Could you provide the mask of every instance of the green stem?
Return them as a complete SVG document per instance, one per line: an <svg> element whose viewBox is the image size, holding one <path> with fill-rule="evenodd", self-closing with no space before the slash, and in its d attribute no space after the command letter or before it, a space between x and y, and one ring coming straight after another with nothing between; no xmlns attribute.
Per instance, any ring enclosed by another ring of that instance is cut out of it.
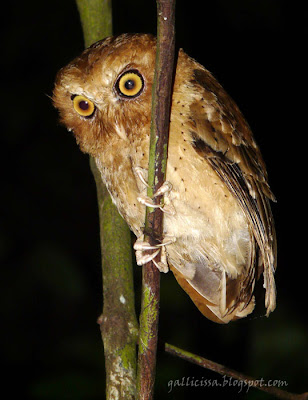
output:
<svg viewBox="0 0 308 400"><path fill-rule="evenodd" d="M138 334L138 326L135 313L131 240L129 228L118 212L109 195L93 158L90 158L91 169L95 179L97 191L100 227L102 262L103 292L103 312L99 320L104 348L106 376L106 399L133 400L135 396L136 374L136 346ZM84 33L85 46L87 47L94 42L112 34L112 17L111 0L76 0Z"/></svg>
<svg viewBox="0 0 308 400"><path fill-rule="evenodd" d="M84 37L85 47L89 47L93 43L108 36L112 36L112 0L76 0L77 5L80 16L83 32Z"/></svg>
<svg viewBox="0 0 308 400"><path fill-rule="evenodd" d="M136 374L136 346L138 338L138 325L135 313L133 278L131 239L130 232L126 223L119 214L108 193L106 188L101 179L100 173L96 166L95 159L91 158L91 167L96 183L99 213L102 260L103 290L103 312L98 321L100 326L104 347L106 378L106 399L135 400Z"/></svg>

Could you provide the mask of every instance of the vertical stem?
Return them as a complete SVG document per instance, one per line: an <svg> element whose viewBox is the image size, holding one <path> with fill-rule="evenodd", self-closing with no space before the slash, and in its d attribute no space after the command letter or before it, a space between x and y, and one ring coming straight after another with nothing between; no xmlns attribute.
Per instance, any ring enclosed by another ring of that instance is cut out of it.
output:
<svg viewBox="0 0 308 400"><path fill-rule="evenodd" d="M174 27L175 11L175 0L157 0L157 43L155 73L152 94L152 106L148 182L149 183L148 194L151 198L165 180L167 159L170 113L174 63L175 31ZM140 320L139 348L137 378L137 398L141 400L152 400L154 390L159 314L160 273L152 261L143 267L143 289ZM153 246L163 240L163 212L157 208L147 208L145 227L146 238ZM162 195L153 199L156 204L163 204Z"/></svg>
<svg viewBox="0 0 308 400"><path fill-rule="evenodd" d="M131 240L129 228L118 212L109 195L102 181L101 176L94 159L90 158L91 169L96 182L100 223L100 230L102 261L103 291L103 312L98 321L100 326L104 347L106 375L106 399L133 400L135 396L136 374L136 346L138 334L138 326L135 313L131 245ZM94 42L112 34L112 17L111 0L76 0L81 19L86 47Z"/></svg>
<svg viewBox="0 0 308 400"><path fill-rule="evenodd" d="M112 35L112 0L76 0L77 5L80 16L82 26L85 44L85 48L89 46L93 43L108 36Z"/></svg>
<svg viewBox="0 0 308 400"><path fill-rule="evenodd" d="M100 173L95 164L95 160L91 157L91 167L96 182L100 223L101 250L102 256L103 294L103 312L98 321L101 331L104 347L106 378L106 399L135 400L136 376L136 347L138 336L138 326L135 312L132 261L131 236L126 223L119 214L110 197L105 186L102 181Z"/></svg>

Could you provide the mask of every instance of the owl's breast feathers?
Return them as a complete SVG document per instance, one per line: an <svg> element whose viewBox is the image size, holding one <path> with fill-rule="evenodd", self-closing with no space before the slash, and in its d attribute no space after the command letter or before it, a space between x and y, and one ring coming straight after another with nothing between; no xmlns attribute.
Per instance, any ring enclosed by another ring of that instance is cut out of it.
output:
<svg viewBox="0 0 308 400"><path fill-rule="evenodd" d="M275 199L268 186L265 166L249 127L236 105L210 73L203 67L180 50L177 63L172 102L167 171L167 180L171 182L173 189L165 201L171 203L176 211L174 215L164 214L164 234L174 236L176 241L166 247L168 262L177 280L203 314L213 321L223 323L248 315L254 308L254 293L255 282L263 273L266 292L265 303L268 314L274 310L276 293L274 278L276 263L276 243L274 226L269 201ZM144 207L136 200L141 191L146 189L136 174L136 167L143 169L145 180L147 175L151 105L151 89L153 78L155 58L155 39L148 35L122 35L117 38L109 38L93 46L60 73L54 92L54 103L60 109L63 121L74 133L83 150L94 156L109 191L120 212L137 236L141 235L145 214ZM118 78L128 69L143 76L144 86L139 95L129 99L123 98L116 91ZM71 94L80 94L90 99L97 110L91 119L82 118L75 113L71 105Z"/></svg>

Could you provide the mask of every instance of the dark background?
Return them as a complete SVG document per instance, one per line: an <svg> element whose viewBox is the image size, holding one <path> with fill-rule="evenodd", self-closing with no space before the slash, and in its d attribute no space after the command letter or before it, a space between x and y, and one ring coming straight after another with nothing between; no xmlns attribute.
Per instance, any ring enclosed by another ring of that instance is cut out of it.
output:
<svg viewBox="0 0 308 400"><path fill-rule="evenodd" d="M56 72L83 50L83 38L77 10L73 0L48 2L10 2L2 18L1 159L2 163L0 247L1 259L1 361L4 372L2 390L28 399L89 399L104 398L104 360L99 328L96 322L102 307L99 239L95 185L89 168L88 157L80 152L72 135L59 125L57 113L52 107L50 97ZM305 196L306 176L306 99L304 95L306 73L302 65L306 47L307 29L302 27L300 16L304 11L294 2L287 7L285 2L275 0L220 0L215 2L179 1L177 5L177 44L211 71L236 101L250 124L261 149L268 168L271 187L279 201L272 206L278 234L277 309L269 318L264 317L264 310L261 306L254 315L226 326L218 325L204 319L170 274L162 276L160 339L196 353L252 376L265 379L282 380L288 382L287 391L306 392L308 379L306 275L307 225ZM156 398L165 399L203 398L224 395L230 398L265 399L269 397L252 389L246 394L237 387L214 388L176 387L169 393L168 381L182 378L223 380L220 376L160 352L157 364ZM113 4L114 20L114 33L131 32L156 32L156 5L154 0L149 2L115 0ZM140 281L140 268L135 267L136 305L139 315Z"/></svg>

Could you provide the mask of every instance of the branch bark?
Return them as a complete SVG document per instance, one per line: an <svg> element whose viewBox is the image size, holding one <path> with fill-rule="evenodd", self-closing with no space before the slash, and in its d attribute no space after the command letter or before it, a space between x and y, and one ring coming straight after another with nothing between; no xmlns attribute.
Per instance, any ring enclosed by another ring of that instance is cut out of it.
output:
<svg viewBox="0 0 308 400"><path fill-rule="evenodd" d="M94 159L90 158L91 169L96 183L100 225L100 231L102 262L103 294L103 312L98 321L101 331L104 346L106 377L106 399L133 400L135 396L136 382L136 348L138 333L138 326L135 312L132 264L131 239L129 228L116 209L102 181L100 173L97 168ZM87 47L94 42L112 34L112 17L111 0L76 0L84 33L85 46Z"/></svg>
<svg viewBox="0 0 308 400"><path fill-rule="evenodd" d="M103 288L103 312L98 320L104 345L106 377L106 399L135 400L136 378L136 347L138 336L138 326L135 311L132 265L131 237L125 221L120 217L116 208L112 202L106 188L101 179L100 173L96 167L94 159L91 158L91 167L96 182L100 223L102 262Z"/></svg>
<svg viewBox="0 0 308 400"><path fill-rule="evenodd" d="M174 64L175 32L174 24L175 16L175 0L157 0L157 40L156 61L152 97L152 107L148 178L148 196L153 198L155 204L163 204L162 196L153 197L154 193L158 190L165 181L167 160L171 99ZM138 363L137 376L137 399L142 400L152 400L154 389L159 313L160 273L152 261L143 266L142 295L142 302L141 306ZM163 214L160 208L147 208L145 226L145 239L152 245L162 242L163 236Z"/></svg>

